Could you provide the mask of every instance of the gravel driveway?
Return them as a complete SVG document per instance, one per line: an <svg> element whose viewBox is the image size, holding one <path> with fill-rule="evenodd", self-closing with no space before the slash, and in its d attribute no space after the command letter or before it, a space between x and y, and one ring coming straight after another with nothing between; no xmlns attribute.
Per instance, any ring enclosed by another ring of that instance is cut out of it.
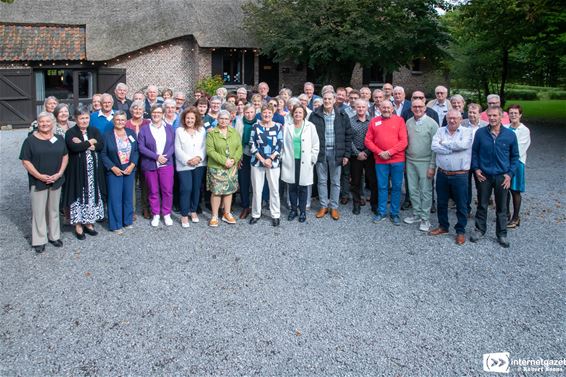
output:
<svg viewBox="0 0 566 377"><path fill-rule="evenodd" d="M100 235L80 242L73 237L70 227L63 227L64 248L56 249L49 245L43 255L35 255L30 246L30 206L26 174L17 158L25 131L0 131L1 182L0 187L0 376L148 376L153 375L244 376L468 376L483 375L482 354L492 352L510 352L512 358L558 359L566 357L565 323L566 175L566 128L557 126L531 126L533 143L529 152L521 228L509 232L510 249L502 249L495 241L494 210L490 211L487 236L477 244L454 245L454 234L433 238L418 231L417 226L394 226L388 221L372 225L367 205L358 217L351 214L351 206L342 206L343 219L337 222L328 217L318 221L311 211L306 224L288 223L285 210L280 228L273 228L267 215L253 227L242 221L233 226L222 223L218 229L207 228L205 220L184 230L179 225L154 229L143 218L121 237L99 227ZM512 374L521 374L512 366Z"/></svg>

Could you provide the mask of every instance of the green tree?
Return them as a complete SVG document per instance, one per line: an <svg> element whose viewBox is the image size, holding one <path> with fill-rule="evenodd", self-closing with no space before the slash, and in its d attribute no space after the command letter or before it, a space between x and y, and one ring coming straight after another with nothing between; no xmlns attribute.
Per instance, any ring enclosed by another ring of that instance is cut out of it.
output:
<svg viewBox="0 0 566 377"><path fill-rule="evenodd" d="M499 93L504 103L506 85L510 77L524 76L537 70L530 64L520 64L537 59L538 70L550 69L555 78L564 65L563 61L565 36L563 27L564 23L564 12L559 5L550 0L470 0L456 7L444 16L444 20L450 31L453 38L450 50L453 59L451 63L451 73L457 85L476 89L480 98L490 93Z"/></svg>
<svg viewBox="0 0 566 377"><path fill-rule="evenodd" d="M290 59L317 69L322 79L332 84L349 84L352 71L356 63L366 66L378 65L390 72L410 63L416 58L425 57L435 62L444 56L443 46L447 45L448 35L440 24L437 9L445 3L441 0L333 0L259 0L247 3L243 7L245 15L244 26L250 34L255 37L264 54L279 62Z"/></svg>

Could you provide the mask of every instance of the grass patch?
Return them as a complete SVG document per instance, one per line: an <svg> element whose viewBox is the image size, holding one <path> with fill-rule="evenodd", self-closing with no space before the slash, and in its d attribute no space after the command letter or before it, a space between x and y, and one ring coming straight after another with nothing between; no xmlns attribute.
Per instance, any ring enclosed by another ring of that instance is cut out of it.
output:
<svg viewBox="0 0 566 377"><path fill-rule="evenodd" d="M523 110L523 119L527 121L531 119L550 120L554 121L566 119L566 100L540 100L536 101L514 100L508 100L506 103L505 108L512 104L518 104L522 106Z"/></svg>

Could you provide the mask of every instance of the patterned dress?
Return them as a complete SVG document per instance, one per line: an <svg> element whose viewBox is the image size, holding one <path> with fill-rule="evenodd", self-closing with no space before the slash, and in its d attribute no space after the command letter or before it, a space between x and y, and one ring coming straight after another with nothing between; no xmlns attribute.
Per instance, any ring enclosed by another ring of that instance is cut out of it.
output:
<svg viewBox="0 0 566 377"><path fill-rule="evenodd" d="M87 167L87 183L78 199L70 205L70 220L71 224L94 224L96 221L104 218L104 208L102 198L99 190L95 190L95 173L94 169L95 165L95 159L98 159L98 155L90 150L85 151ZM98 198L94 197L96 192L98 194Z"/></svg>

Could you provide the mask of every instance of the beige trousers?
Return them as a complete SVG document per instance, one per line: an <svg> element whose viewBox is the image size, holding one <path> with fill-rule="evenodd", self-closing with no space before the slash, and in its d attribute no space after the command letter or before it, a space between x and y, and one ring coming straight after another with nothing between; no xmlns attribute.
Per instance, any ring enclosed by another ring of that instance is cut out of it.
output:
<svg viewBox="0 0 566 377"><path fill-rule="evenodd" d="M59 207L61 192L61 188L36 191L36 187L32 186L30 190L32 214L32 246L38 246L46 244L50 240L55 241L60 239L60 230Z"/></svg>

